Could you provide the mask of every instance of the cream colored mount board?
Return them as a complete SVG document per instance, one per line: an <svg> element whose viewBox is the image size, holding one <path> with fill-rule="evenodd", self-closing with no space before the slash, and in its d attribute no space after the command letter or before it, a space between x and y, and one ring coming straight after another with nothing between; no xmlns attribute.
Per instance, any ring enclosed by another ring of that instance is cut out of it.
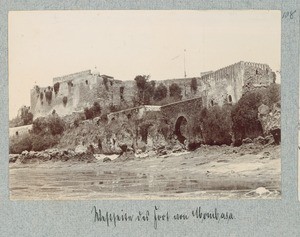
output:
<svg viewBox="0 0 300 237"><path fill-rule="evenodd" d="M233 4L227 1L210 2L194 1L151 2L89 1L72 1L40 3L29 0L25 3L18 1L1 3L0 26L0 95L0 130L4 131L0 137L0 236L299 236L299 148L299 103L299 6L294 1L240 1Z"/></svg>

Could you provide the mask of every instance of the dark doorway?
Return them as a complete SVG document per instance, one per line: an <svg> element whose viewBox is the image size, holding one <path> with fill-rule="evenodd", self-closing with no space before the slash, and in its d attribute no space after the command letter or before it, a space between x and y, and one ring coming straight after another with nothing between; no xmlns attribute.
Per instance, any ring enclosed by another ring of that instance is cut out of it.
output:
<svg viewBox="0 0 300 237"><path fill-rule="evenodd" d="M186 139L186 137L184 135L186 134L187 126L187 121L185 117L181 116L177 119L175 126L175 130L174 133L177 137L178 141L183 144Z"/></svg>

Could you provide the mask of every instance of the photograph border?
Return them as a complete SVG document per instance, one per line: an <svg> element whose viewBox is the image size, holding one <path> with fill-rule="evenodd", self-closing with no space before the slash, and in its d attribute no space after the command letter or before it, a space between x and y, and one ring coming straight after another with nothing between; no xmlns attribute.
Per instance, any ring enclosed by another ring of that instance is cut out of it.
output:
<svg viewBox="0 0 300 237"><path fill-rule="evenodd" d="M294 236L300 235L299 221L298 219L300 210L297 185L298 177L297 149L298 145L298 128L299 60L299 6L296 1L250 1L231 2L227 1L210 2L200 1L144 1L140 2L128 1L124 2L118 1L63 1L53 0L47 2L30 1L1 2L0 35L1 39L0 54L0 76L1 80L0 93L0 128L3 133L0 137L1 158L0 163L0 216L1 236L93 236L97 235L132 236L150 236L154 235L179 236L183 235L192 236L206 235L213 236ZM160 9L175 10L211 10L281 10L282 14L296 10L296 13L292 19L288 17L282 18L281 57L281 127L281 181L282 193L281 200L161 200L124 200L120 201L112 200L74 201L9 201L8 153L8 31L8 12L14 10L106 10L123 9L156 10ZM147 223L122 223L115 227L110 227L94 222L91 212L94 206L112 212L126 211L136 213L140 210L153 210L156 205L162 211L182 213L200 206L204 209L209 210L216 208L234 213L235 219L228 223L198 222L162 223L157 230Z"/></svg>

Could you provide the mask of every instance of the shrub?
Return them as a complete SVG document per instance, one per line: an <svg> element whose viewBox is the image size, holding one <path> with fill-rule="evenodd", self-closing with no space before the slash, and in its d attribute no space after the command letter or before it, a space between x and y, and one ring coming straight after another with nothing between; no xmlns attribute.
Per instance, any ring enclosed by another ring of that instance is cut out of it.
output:
<svg viewBox="0 0 300 237"><path fill-rule="evenodd" d="M178 84L177 83L173 83L169 86L170 96L171 97L175 97L173 98L181 99L182 97L181 93L182 91Z"/></svg>
<svg viewBox="0 0 300 237"><path fill-rule="evenodd" d="M49 130L46 129L48 129L46 123L46 118L42 117L40 117L36 119L33 122L32 129L32 133L35 134L45 133Z"/></svg>
<svg viewBox="0 0 300 237"><path fill-rule="evenodd" d="M85 109L84 107L84 112L86 119L92 119L93 118L93 114L92 110L90 110L87 106Z"/></svg>
<svg viewBox="0 0 300 237"><path fill-rule="evenodd" d="M10 146L10 153L20 153L25 150L30 151L30 150L39 151L47 149L52 147L59 143L60 135L64 132L65 125L63 121L59 116L55 114L56 115L51 115L47 117L41 117L34 120L33 123L32 129L30 133L23 136L19 136L16 138L11 139Z"/></svg>
<svg viewBox="0 0 300 237"><path fill-rule="evenodd" d="M60 83L58 82L56 82L53 87L55 94L56 96L59 91Z"/></svg>
<svg viewBox="0 0 300 237"><path fill-rule="evenodd" d="M55 115L49 118L48 125L50 132L53 135L59 135L63 133L65 125L64 122L59 116Z"/></svg>
<svg viewBox="0 0 300 237"><path fill-rule="evenodd" d="M231 111L232 107L230 105L226 105L222 107L218 106L214 106L207 109L207 108L202 109L200 116L200 120L201 126L197 126L200 124L195 123L194 126L195 126L193 130L197 131L202 134L205 143L211 145L218 145L225 144L230 145L232 141L231 134L232 121L231 118ZM201 130L202 127L202 132Z"/></svg>
<svg viewBox="0 0 300 237"><path fill-rule="evenodd" d="M62 134L64 130L65 125L63 121L58 115L54 114L47 117L42 117L38 118L33 121L32 132L33 134L38 135L55 135Z"/></svg>
<svg viewBox="0 0 300 237"><path fill-rule="evenodd" d="M73 85L72 81L68 81L68 85L69 87L73 87Z"/></svg>
<svg viewBox="0 0 300 237"><path fill-rule="evenodd" d="M63 98L63 105L66 106L68 101L68 99L65 95Z"/></svg>
<svg viewBox="0 0 300 237"><path fill-rule="evenodd" d="M59 139L58 137L49 135L50 136L43 135L45 136L39 135L33 135L32 138L32 150L36 151L40 151L48 149L58 144Z"/></svg>
<svg viewBox="0 0 300 237"><path fill-rule="evenodd" d="M262 94L258 91L251 91L242 96L238 103L234 107L231 114L232 119L233 123L233 127L232 127L235 139L235 145L240 145L243 139L247 137L252 138L263 135L263 132L261 124L258 119L258 108L262 103Z"/></svg>
<svg viewBox="0 0 300 237"><path fill-rule="evenodd" d="M32 143L31 136L28 134L23 134L25 135L15 137L11 139L10 140L9 149L9 153L12 154L21 154L24 150L31 151L32 149Z"/></svg>
<svg viewBox="0 0 300 237"><path fill-rule="evenodd" d="M167 88L164 84L160 83L156 89L155 87L154 96L153 94L153 99L156 101L160 101L165 98L166 98L167 94Z"/></svg>
<svg viewBox="0 0 300 237"><path fill-rule="evenodd" d="M45 96L46 100L50 106L52 99L52 92L49 88L48 91L45 92Z"/></svg>
<svg viewBox="0 0 300 237"><path fill-rule="evenodd" d="M87 106L84 110L85 115L86 119L92 119L101 115L101 108L99 103L98 102L94 102L93 106L89 108Z"/></svg>
<svg viewBox="0 0 300 237"><path fill-rule="evenodd" d="M40 87L36 85L34 88L37 94L41 93L40 92Z"/></svg>
<svg viewBox="0 0 300 237"><path fill-rule="evenodd" d="M101 112L101 107L99 103L98 102L94 102L94 103L92 107L93 112L94 116L95 117L100 116Z"/></svg>

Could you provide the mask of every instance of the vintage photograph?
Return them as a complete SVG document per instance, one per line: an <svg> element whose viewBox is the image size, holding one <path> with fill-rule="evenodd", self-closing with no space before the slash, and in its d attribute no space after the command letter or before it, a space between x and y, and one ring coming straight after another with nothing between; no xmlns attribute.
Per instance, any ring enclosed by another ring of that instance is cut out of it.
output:
<svg viewBox="0 0 300 237"><path fill-rule="evenodd" d="M106 11L10 11L8 21L9 95L9 178L10 200L28 200L167 199L281 199L281 159L280 155L281 131L280 69L281 47L281 11L243 10L196 11L174 10Z"/></svg>

